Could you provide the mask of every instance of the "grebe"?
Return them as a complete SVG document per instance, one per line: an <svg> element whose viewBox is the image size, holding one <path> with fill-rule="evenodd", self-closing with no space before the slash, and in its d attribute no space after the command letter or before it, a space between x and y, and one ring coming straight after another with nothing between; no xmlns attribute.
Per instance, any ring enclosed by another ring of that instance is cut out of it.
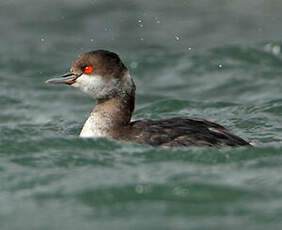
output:
<svg viewBox="0 0 282 230"><path fill-rule="evenodd" d="M69 73L65 74L59 78L48 79L45 83L64 83L80 89L83 92L97 100L97 103L89 117L85 123L80 134L81 137L106 137L123 141L130 141L140 143L145 143L154 146L213 146L217 147L228 146L246 146L251 145L249 142L231 133L221 125L203 119L183 117L179 117L157 120L143 120L131 121L135 103L135 94L136 86L127 69L117 54L104 50L96 50L81 54L73 63Z"/></svg>

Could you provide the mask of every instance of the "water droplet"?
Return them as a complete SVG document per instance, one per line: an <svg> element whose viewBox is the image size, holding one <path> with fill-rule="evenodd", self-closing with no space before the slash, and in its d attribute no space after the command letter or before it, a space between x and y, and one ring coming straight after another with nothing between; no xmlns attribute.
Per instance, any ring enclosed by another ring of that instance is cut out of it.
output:
<svg viewBox="0 0 282 230"><path fill-rule="evenodd" d="M141 28L145 26L142 24L139 25Z"/></svg>
<svg viewBox="0 0 282 230"><path fill-rule="evenodd" d="M218 64L218 67L221 68L224 66L222 64Z"/></svg>
<svg viewBox="0 0 282 230"><path fill-rule="evenodd" d="M139 19L138 22L141 23L142 23L142 20Z"/></svg>
<svg viewBox="0 0 282 230"><path fill-rule="evenodd" d="M45 39L43 38L39 39L42 41L40 42L45 42Z"/></svg>
<svg viewBox="0 0 282 230"><path fill-rule="evenodd" d="M94 39L92 38L91 37L90 42L94 42Z"/></svg>
<svg viewBox="0 0 282 230"><path fill-rule="evenodd" d="M160 22L160 20L156 17L155 16L155 20L158 25Z"/></svg>
<svg viewBox="0 0 282 230"><path fill-rule="evenodd" d="M180 40L180 37L179 36L175 36L176 41L177 40Z"/></svg>
<svg viewBox="0 0 282 230"><path fill-rule="evenodd" d="M188 51L191 51L193 49L190 47L189 46Z"/></svg>
<svg viewBox="0 0 282 230"><path fill-rule="evenodd" d="M273 46L272 50L273 54L278 55L280 54L281 48L280 46L276 45L274 46Z"/></svg>
<svg viewBox="0 0 282 230"><path fill-rule="evenodd" d="M144 192L144 187L141 185L137 185L135 188L136 193L139 193L140 194Z"/></svg>
<svg viewBox="0 0 282 230"><path fill-rule="evenodd" d="M265 51L273 53L275 55L279 55L281 52L281 46L279 44L267 43L264 47L264 49Z"/></svg>
<svg viewBox="0 0 282 230"><path fill-rule="evenodd" d="M142 37L139 39L142 41L144 41L144 38Z"/></svg>
<svg viewBox="0 0 282 230"><path fill-rule="evenodd" d="M138 67L138 63L136 62L132 62L131 61L130 66L132 69L136 69Z"/></svg>

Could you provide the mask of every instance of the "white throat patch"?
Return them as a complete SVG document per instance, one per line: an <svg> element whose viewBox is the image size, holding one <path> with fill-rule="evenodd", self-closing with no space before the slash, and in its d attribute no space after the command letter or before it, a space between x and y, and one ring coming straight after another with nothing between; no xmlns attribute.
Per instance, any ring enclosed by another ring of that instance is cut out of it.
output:
<svg viewBox="0 0 282 230"><path fill-rule="evenodd" d="M118 79L111 79L110 81L106 82L101 75L93 75L83 74L78 78L77 78L75 83L71 85L79 89L83 92L97 99L100 99L108 97L116 93L120 90L120 83Z"/></svg>

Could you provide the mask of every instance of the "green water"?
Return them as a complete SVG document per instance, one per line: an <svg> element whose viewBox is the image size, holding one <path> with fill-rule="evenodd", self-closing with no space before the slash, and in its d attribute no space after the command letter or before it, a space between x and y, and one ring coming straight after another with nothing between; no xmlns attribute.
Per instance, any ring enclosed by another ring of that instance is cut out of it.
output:
<svg viewBox="0 0 282 230"><path fill-rule="evenodd" d="M123 1L88 0L78 1L73 0L59 1L11 0L0 3L0 184L0 230L63 229L73 230L80 229L191 229L196 230L209 229L282 229L282 67L281 40L282 2L273 0L205 1L201 0ZM220 123L239 135L256 143L258 147L229 149L197 148L177 149L159 148L104 139L81 139L77 136L95 102L81 93L67 86L52 87L44 84L45 80L68 70L70 64L79 53L98 48L108 49L118 52L128 67L137 84L137 99L134 119L148 118L155 119L176 116L191 116L204 118Z"/></svg>

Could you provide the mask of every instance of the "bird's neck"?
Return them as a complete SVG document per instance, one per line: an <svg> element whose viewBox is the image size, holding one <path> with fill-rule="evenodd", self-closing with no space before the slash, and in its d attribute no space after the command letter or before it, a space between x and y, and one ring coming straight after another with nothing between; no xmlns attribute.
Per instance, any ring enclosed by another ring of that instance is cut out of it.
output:
<svg viewBox="0 0 282 230"><path fill-rule="evenodd" d="M122 84L127 87L123 87L119 94L112 98L104 99L99 99L90 116L86 122L81 132L80 136L84 137L88 137L103 136L112 137L116 136L119 131L125 128L129 125L134 108L135 98L135 85L129 75L129 78L124 80L131 81L131 84L128 83Z"/></svg>

